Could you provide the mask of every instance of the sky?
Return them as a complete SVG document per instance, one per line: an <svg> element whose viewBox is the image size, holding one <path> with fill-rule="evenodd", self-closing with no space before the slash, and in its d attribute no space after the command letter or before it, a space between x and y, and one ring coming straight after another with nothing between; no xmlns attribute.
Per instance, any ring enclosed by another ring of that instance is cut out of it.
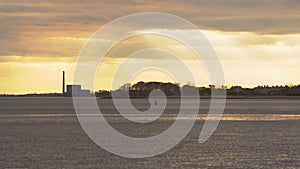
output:
<svg viewBox="0 0 300 169"><path fill-rule="evenodd" d="M300 59L299 55L300 51L300 1L290 0L166 0L159 1L147 0L133 0L129 1L121 0L25 0L1 0L0 5L0 93L14 94L31 93L61 92L61 72L65 69L67 77L67 84L72 84L75 64L80 51L90 36L99 29L108 23L120 17L139 12L160 12L169 13L185 19L197 26L214 46L222 64L227 85L241 85L247 87L253 87L259 85L271 85L300 84L299 72ZM124 56L114 57L107 56L98 71L98 75L95 81L95 90L104 89L111 89L111 78L118 65ZM130 79L124 79L132 83L142 80L147 81L173 81L172 77L165 73L154 70L140 72ZM185 64L189 66L196 76L196 86L208 86L210 82L205 70L195 62L186 60ZM134 39L145 44L153 42L148 36L141 39ZM185 34L192 37L193 30L186 31L179 30ZM131 44L131 48L138 43L129 40L126 45ZM159 40L153 47L166 45ZM121 44L119 52L125 51ZM157 61L164 65L164 61L158 59ZM188 82L180 81L181 85ZM153 61L155 57L147 60Z"/></svg>

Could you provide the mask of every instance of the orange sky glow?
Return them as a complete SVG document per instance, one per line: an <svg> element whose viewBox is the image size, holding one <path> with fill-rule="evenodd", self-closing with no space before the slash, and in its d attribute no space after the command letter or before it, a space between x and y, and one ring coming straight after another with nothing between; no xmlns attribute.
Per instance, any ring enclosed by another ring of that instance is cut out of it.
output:
<svg viewBox="0 0 300 169"><path fill-rule="evenodd" d="M72 84L75 64L81 49L91 35L107 23L122 16L138 12L164 12L176 15L189 21L197 26L213 45L223 66L226 84L231 85L241 85L247 87L253 87L259 85L285 85L291 83L300 84L299 72L300 59L299 55L300 51L300 14L299 10L300 2L289 0L284 1L278 0L255 0L251 1L245 0L230 0L225 2L221 0L211 1L207 0L197 1L190 0L184 1L175 1L167 0L163 1L135 0L130 2L118 0L113 1L105 0L98 1L60 0L47 1L43 0L31 0L27 1L17 0L2 0L0 6L0 94L48 93L53 92L61 92L61 77L62 71L66 71L67 79L67 84ZM161 47L167 45L177 46L176 52L195 74L197 86L208 86L210 82L205 70L201 64L184 57L192 55L187 51L180 48L181 44L168 40L144 36L126 41L129 46L121 44L119 50L106 58L99 69L95 83L95 90L105 89L110 91L112 77L114 72L126 53L137 46L146 46L150 44L154 47ZM153 81L173 81L172 77L162 72L150 70L142 72L131 79L124 79L124 82ZM175 31L193 37L193 30L166 30ZM156 61L166 66L165 61L153 58ZM188 81L183 81L179 84L186 84Z"/></svg>

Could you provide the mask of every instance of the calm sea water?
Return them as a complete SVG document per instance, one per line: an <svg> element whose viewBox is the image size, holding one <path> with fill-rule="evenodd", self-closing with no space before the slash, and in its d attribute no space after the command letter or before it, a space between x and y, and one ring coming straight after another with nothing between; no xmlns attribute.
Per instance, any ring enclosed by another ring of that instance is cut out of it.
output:
<svg viewBox="0 0 300 169"><path fill-rule="evenodd" d="M300 168L300 100L294 99L228 99L222 120L212 137L206 143L198 144L198 137L210 105L210 100L201 100L199 115L193 128L185 139L174 148L167 152L158 156L144 159L130 159L117 156L104 150L91 141L82 129L76 117L71 98L18 98L0 98L0 168L253 168ZM148 124L139 124L130 122L117 113L111 100L98 100L99 106L108 122L116 129L122 133L136 137L149 137L165 131L175 121L181 101L174 99L169 100L164 114L157 120ZM132 104L139 110L145 110L150 106L146 99L134 99ZM189 120L188 116L180 120ZM138 118L147 118L140 115Z"/></svg>

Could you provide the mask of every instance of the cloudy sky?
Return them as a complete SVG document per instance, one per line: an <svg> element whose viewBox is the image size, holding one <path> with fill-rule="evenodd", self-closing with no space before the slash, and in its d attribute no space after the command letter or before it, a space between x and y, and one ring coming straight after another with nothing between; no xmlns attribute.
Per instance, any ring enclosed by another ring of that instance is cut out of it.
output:
<svg viewBox="0 0 300 169"><path fill-rule="evenodd" d="M199 28L214 46L221 60L225 74L226 84L233 85L253 86L267 84L272 85L299 84L300 46L300 1L292 0L171 0L154 1L150 0L133 0L129 1L121 0L27 0L1 0L0 5L0 93L26 93L61 92L60 78L62 69L67 71L67 83L71 83L75 64L78 54L89 37L100 28L113 20L123 16L139 12L163 12L173 14L188 20ZM117 60L109 59L103 67L101 84L96 85L97 89L110 89L110 73L115 69ZM168 81L169 78L159 72L145 72L143 76L138 75L133 80L163 80ZM198 78L196 84L206 86L209 82L204 76ZM197 66L189 63L195 73Z"/></svg>

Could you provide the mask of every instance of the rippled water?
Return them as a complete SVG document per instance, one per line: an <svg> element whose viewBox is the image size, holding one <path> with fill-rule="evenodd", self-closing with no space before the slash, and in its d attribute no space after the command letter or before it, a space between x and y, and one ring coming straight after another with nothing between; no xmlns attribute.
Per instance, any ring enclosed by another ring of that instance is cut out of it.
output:
<svg viewBox="0 0 300 169"><path fill-rule="evenodd" d="M0 168L300 168L300 100L294 99L228 99L222 121L212 137L205 144L199 144L198 139L204 120L214 120L214 118L207 119L206 115L210 104L210 100L201 100L200 110L196 123L186 139L170 151L155 157L143 159L130 159L119 157L107 152L94 144L82 130L79 124L70 98L0 98ZM169 100L164 114L157 120L149 124L135 124L123 118L116 110L110 100L98 100L98 104L106 119L115 129L127 135L138 137L145 137L155 135L164 131L176 120L190 120L189 115L178 118L177 114L181 103L175 99ZM138 110L145 110L150 106L146 99L134 99L133 104ZM137 118L149 118L152 114L140 116L133 115ZM87 116L98 116L98 114L90 114Z"/></svg>

